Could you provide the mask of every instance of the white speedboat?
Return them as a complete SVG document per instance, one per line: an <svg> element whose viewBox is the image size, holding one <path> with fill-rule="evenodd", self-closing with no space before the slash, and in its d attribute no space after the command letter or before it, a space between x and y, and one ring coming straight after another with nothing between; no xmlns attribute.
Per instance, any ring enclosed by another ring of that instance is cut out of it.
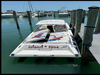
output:
<svg viewBox="0 0 100 75"><path fill-rule="evenodd" d="M59 12L58 15L60 17L68 17L68 13L66 12Z"/></svg>
<svg viewBox="0 0 100 75"><path fill-rule="evenodd" d="M81 57L77 44L73 37L73 35L68 24L63 20L59 19L52 19L50 20L43 20L39 21L36 25L39 25L39 27L32 32L23 42L19 44L15 50L8 56L12 57L72 57L76 58Z"/></svg>
<svg viewBox="0 0 100 75"><path fill-rule="evenodd" d="M13 18L14 17L13 14L1 14L1 17L4 18ZM19 13L18 15L17 13L17 17L20 17Z"/></svg>
<svg viewBox="0 0 100 75"><path fill-rule="evenodd" d="M67 17L69 14L66 8L64 7L62 7L58 14L59 17Z"/></svg>
<svg viewBox="0 0 100 75"><path fill-rule="evenodd" d="M4 18L13 18L13 14L1 14L1 17Z"/></svg>

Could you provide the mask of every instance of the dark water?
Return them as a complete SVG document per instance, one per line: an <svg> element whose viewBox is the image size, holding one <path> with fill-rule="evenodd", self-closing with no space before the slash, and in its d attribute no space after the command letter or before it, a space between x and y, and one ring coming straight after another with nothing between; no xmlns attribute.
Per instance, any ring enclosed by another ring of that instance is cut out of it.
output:
<svg viewBox="0 0 100 75"><path fill-rule="evenodd" d="M81 60L80 58L76 58L74 62L68 62L66 58L56 58L50 62L47 62L51 59L49 57L43 58L44 59L40 62L36 62L36 60L37 58L30 57L25 59L26 60L22 62L18 62L18 59L20 58L15 58L9 57L9 55L23 40L36 28L35 25L38 21L48 19L54 19L54 17L39 17L41 18L35 17L37 18L32 18L32 26L29 25L29 22L27 18L18 18L18 19L20 30L18 30L14 19L12 18L6 19L8 18L4 19L5 18L1 19L1 73L4 74L99 74L100 72L100 66L97 61L88 62L90 63L87 65L83 65L81 64ZM70 17L55 17L55 19L61 19L65 20L69 25L70 23ZM87 17L85 17L85 24L87 20Z"/></svg>

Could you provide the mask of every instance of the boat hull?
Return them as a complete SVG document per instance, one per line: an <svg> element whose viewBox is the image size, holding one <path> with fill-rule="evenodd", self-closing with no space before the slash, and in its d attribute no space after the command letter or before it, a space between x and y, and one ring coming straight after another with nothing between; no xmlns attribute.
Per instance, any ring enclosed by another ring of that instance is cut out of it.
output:
<svg viewBox="0 0 100 75"><path fill-rule="evenodd" d="M1 14L2 18L13 18L13 14L2 14L2 16Z"/></svg>
<svg viewBox="0 0 100 75"><path fill-rule="evenodd" d="M42 25L40 26L27 37L22 43L18 45L14 51L8 56L12 57L70 57L77 58L81 57L81 55L78 48L77 44L73 37L73 35L68 24L63 20L41 20L43 21L39 21L36 25ZM51 28L51 24L53 28L52 30ZM50 31L51 30L53 31Z"/></svg>
<svg viewBox="0 0 100 75"><path fill-rule="evenodd" d="M81 55L77 56L77 54L75 55L72 54L67 51L50 51L52 52L46 51L32 51L32 49L29 53L29 51L24 52L26 51L24 51L13 56L11 54L10 57L70 57L77 58L81 57ZM69 53L69 54L68 55L68 53Z"/></svg>
<svg viewBox="0 0 100 75"><path fill-rule="evenodd" d="M13 14L1 14L1 17L4 18L14 18ZM20 15L17 15L18 18Z"/></svg>
<svg viewBox="0 0 100 75"><path fill-rule="evenodd" d="M70 57L77 58L81 57L80 53L78 52L80 51L76 51L74 47L71 47L71 45L68 45L64 44L66 45L58 44L54 45L56 44L32 44L30 45L21 43L15 50L15 51L10 54L9 56L12 57ZM70 48L73 50L72 52L70 49ZM77 49L78 50L78 47Z"/></svg>

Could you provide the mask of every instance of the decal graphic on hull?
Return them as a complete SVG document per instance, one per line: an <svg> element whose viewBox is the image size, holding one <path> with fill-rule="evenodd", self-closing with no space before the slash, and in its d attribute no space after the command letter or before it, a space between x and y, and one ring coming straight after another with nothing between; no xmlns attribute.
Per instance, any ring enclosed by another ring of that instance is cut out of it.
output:
<svg viewBox="0 0 100 75"><path fill-rule="evenodd" d="M64 37L55 37L57 36L53 37L54 38L47 40L50 41L54 41L59 40Z"/></svg>
<svg viewBox="0 0 100 75"><path fill-rule="evenodd" d="M46 36L41 36L46 32L48 31L46 31L41 33L40 33L36 35L33 37L31 38L37 38L44 37Z"/></svg>
<svg viewBox="0 0 100 75"><path fill-rule="evenodd" d="M36 35L33 37L31 38L38 38L42 36L44 34L42 33L38 33L40 34Z"/></svg>

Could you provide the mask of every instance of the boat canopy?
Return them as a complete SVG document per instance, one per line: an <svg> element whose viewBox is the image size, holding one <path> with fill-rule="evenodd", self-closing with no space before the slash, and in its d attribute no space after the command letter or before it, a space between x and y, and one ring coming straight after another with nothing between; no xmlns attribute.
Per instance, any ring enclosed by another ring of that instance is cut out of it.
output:
<svg viewBox="0 0 100 75"><path fill-rule="evenodd" d="M55 19L51 20L43 20L39 21L36 25L55 25L53 24L60 25L65 25L65 21L60 19Z"/></svg>

